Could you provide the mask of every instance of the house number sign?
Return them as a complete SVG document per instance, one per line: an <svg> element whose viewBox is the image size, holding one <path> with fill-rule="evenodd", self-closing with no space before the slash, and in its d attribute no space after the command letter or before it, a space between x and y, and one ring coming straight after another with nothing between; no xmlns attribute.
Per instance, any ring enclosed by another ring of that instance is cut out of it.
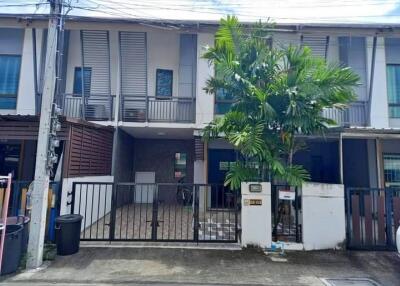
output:
<svg viewBox="0 0 400 286"><path fill-rule="evenodd" d="M247 206L261 206L262 204L262 199L245 199L244 201L244 205Z"/></svg>

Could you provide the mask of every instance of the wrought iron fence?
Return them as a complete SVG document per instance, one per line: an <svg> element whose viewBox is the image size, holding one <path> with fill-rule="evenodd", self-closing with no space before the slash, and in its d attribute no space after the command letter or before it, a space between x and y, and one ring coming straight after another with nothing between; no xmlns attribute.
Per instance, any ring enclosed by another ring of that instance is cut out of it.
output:
<svg viewBox="0 0 400 286"><path fill-rule="evenodd" d="M84 182L73 184L73 190L71 194L71 213L80 214L84 216L81 232L81 240L144 241L148 240L157 241L221 242L236 242L238 238L238 231L240 227L238 196L237 194L226 190L223 186L215 185L189 184L173 184L105 183Z"/></svg>
<svg viewBox="0 0 400 286"><path fill-rule="evenodd" d="M147 97L143 96L142 97L125 95L121 99L121 103L120 110L121 120L131 122L167 122L190 123L194 122L195 118L195 99L191 97L172 97L164 98L148 96Z"/></svg>

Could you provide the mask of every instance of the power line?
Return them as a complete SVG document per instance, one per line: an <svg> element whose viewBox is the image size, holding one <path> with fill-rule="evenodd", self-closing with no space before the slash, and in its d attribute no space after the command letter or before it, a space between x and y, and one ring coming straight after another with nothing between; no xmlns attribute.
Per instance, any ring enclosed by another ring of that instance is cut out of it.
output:
<svg viewBox="0 0 400 286"><path fill-rule="evenodd" d="M115 17L130 17L144 21L151 20L159 20L165 23L177 24L176 19L168 19L168 17L161 17L146 13L142 10L153 10L157 12L167 11L186 12L197 14L207 14L215 15L219 17L223 17L227 14L222 11L218 11L218 7L209 4L209 1L199 1L204 6L199 6L196 1L194 5L175 3L168 1L160 1L156 2L149 0L144 3L134 3L111 0L87 0L84 2L93 4L97 6L71 5L72 0L69 0L68 7L85 11L84 10ZM382 15L373 15L368 14L364 15L348 15L326 16L304 17L295 17L273 16L273 19L280 20L298 21L301 22L306 20L310 21L324 21L344 19L352 20L356 20L364 18L369 19L380 19L384 18L391 19L395 17L400 17L400 14ZM256 20L264 20L272 18L265 15L250 14L243 11L243 12L232 13L239 17L243 17ZM324 7L329 7L348 6L358 5L353 1L341 1L334 5L321 5L321 3L331 3L320 0L318 5L314 5L313 8ZM7 6L0 5L0 7L4 7L35 6L39 4L49 4L41 2L42 3L8 4L2 4ZM363 6L374 5L390 4L400 3L400 1L368 2L359 5ZM243 10L254 8L254 6L241 3L233 3L225 6L234 6L239 7ZM295 7L306 8L302 6L286 6L284 7L271 7L271 9L290 9ZM164 6L168 4L168 7ZM6 3L2 1L1 3Z"/></svg>
<svg viewBox="0 0 400 286"><path fill-rule="evenodd" d="M110 0L105 1L109 3L122 6L127 8L139 10L144 9L157 9L160 11L164 10L175 11L184 11L193 13L206 14L213 14L223 17L224 13L214 10L210 11L206 11L196 10L187 6L182 5L183 8L176 8L164 7L160 5L143 4L131 3L123 3L116 1ZM345 15L347 16L332 16L310 17L286 17L274 16L275 19L293 20L318 19L318 20L329 19L339 19L344 18L348 19L357 18L368 18L391 17L399 17L400 15L357 15L351 16ZM95 3L104 7L113 9L118 11L120 15L132 16L132 14L135 18L137 14L128 13L128 12L117 9L116 10L113 6L104 4L105 0L86 0ZM269 18L265 15L258 15L242 13L233 13L238 16L248 17L256 19L264 19ZM105 11L98 9L97 12L100 13L109 13ZM380 4L378 3L372 3L375 4Z"/></svg>

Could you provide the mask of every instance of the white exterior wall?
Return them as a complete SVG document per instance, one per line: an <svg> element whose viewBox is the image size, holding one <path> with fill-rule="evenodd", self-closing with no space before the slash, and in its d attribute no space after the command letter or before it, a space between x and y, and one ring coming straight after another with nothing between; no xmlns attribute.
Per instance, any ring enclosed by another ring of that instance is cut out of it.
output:
<svg viewBox="0 0 400 286"><path fill-rule="evenodd" d="M330 62L337 63L339 60L339 46L338 37L336 36L330 36L329 41L327 56L327 60Z"/></svg>
<svg viewBox="0 0 400 286"><path fill-rule="evenodd" d="M155 96L156 86L156 68L173 70L173 96L178 96L179 56L179 42L180 38L178 33L169 31L160 30L156 30L147 33L147 57L148 63L147 67L148 71L148 96Z"/></svg>
<svg viewBox="0 0 400 286"><path fill-rule="evenodd" d="M69 38L68 57L67 61L66 84L66 93L69 94L73 94L74 74L75 67L79 67L82 65L81 52L80 31L78 30L72 30L71 29Z"/></svg>
<svg viewBox="0 0 400 286"><path fill-rule="evenodd" d="M178 96L179 72L179 36L182 31L174 30L167 30L138 25L97 23L92 23L67 23L67 29L71 31L70 36L68 55L68 64L66 76L66 93L73 93L74 68L81 66L81 52L80 29L97 30L108 30L110 42L111 73L111 91L114 96L119 94L119 60L118 31L135 31L147 33L148 72L148 96L155 96L155 70L159 68L172 69L174 74L173 83L173 96ZM214 72L213 66L208 66L208 62L201 57L205 46L212 46L214 42L214 33L200 32L197 37L196 109L196 124L178 124L177 128L194 128L201 129L214 118L214 97L205 93L204 89L206 81ZM398 119L389 120L386 81L386 67L384 43L384 37L378 37L371 108L371 127L377 128L400 127ZM32 27L25 28L20 79L16 110L0 110L0 114L34 114L34 93ZM300 33L276 33L275 45L299 44L300 40ZM331 35L328 51L328 61L338 61L338 43L336 35L340 35L339 30L335 35ZM372 56L372 45L373 37L367 37L367 83L369 88ZM42 27L37 27L37 63L41 62ZM352 31L351 36L361 35L362 29ZM319 31L314 33L323 36L330 34ZM40 67L38 67L38 77L40 74ZM141 123L143 127L147 123Z"/></svg>
<svg viewBox="0 0 400 286"><path fill-rule="evenodd" d="M69 214L71 210L71 206L67 204L72 201L72 197L67 195L69 194L68 193L72 192L73 183L76 182L86 182L107 183L111 183L115 180L113 176L84 176L86 177L65 178L63 179L62 184L61 200L60 207L60 215L67 214ZM109 211L111 208L111 191L108 199L107 197L107 202L109 201L110 203L110 207L106 209ZM90 200L88 199L91 203L91 198L90 196ZM96 213L97 209L93 211ZM88 209L87 209L87 211L92 211ZM97 207L97 203L96 206L94 207Z"/></svg>
<svg viewBox="0 0 400 286"><path fill-rule="evenodd" d="M205 171L205 166L206 162L203 160L195 160L194 163L194 174L193 183L196 184L205 184L207 183ZM201 189L199 195L199 210L202 211L206 209L205 206L207 197L209 197L208 193L211 191L207 188L202 189L203 187L199 188Z"/></svg>
<svg viewBox="0 0 400 286"><path fill-rule="evenodd" d="M386 61L385 56L384 37L377 37L377 43L376 52L375 65L371 103L371 110L370 119L371 127L378 128L388 128L389 126L388 102L387 98L386 75ZM367 51L368 91L370 86L370 81L372 56L373 38L368 36L366 43L367 43Z"/></svg>
<svg viewBox="0 0 400 286"><path fill-rule="evenodd" d="M147 47L148 91L148 96L155 96L156 68L173 70L173 96L178 96L179 56L179 42L180 40L178 32L152 29L136 29L130 31L147 32ZM72 93L74 81L74 73L75 67L81 67L81 49L80 30L71 30L70 33L68 62L66 88L66 93ZM113 29L108 29L109 33L110 49L110 65L111 87L111 94L116 95L119 89L119 30Z"/></svg>
<svg viewBox="0 0 400 286"><path fill-rule="evenodd" d="M313 183L305 183L302 187L302 210L303 232L303 242L304 250L333 249L340 248L346 239L345 224L345 212L344 189L344 185Z"/></svg>
<svg viewBox="0 0 400 286"><path fill-rule="evenodd" d="M214 67L209 65L207 60L202 58L205 51L205 47L208 46L212 47L214 44L214 34L200 33L199 32L197 42L198 40L197 49L197 69L196 92L196 127L200 129L204 127L213 120L214 116L214 96L206 93L204 89L206 82L210 77L214 75Z"/></svg>
<svg viewBox="0 0 400 286"><path fill-rule="evenodd" d="M9 110L7 109L0 109L0 114L10 114L31 115L35 115L35 97L34 74L33 49L33 45L32 28L26 28L24 32L22 47L21 58L20 76L19 81L17 97L16 109ZM37 45L37 49L41 48Z"/></svg>
<svg viewBox="0 0 400 286"><path fill-rule="evenodd" d="M17 101L17 114L26 115L35 115L35 92L34 77L33 48L32 29L28 28L26 30L25 28L24 41L21 62L21 70L20 74L18 94Z"/></svg>

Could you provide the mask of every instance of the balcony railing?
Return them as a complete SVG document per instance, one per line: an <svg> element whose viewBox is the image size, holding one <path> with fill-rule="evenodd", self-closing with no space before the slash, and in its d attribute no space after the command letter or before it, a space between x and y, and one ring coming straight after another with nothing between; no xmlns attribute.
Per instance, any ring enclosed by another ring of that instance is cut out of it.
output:
<svg viewBox="0 0 400 286"><path fill-rule="evenodd" d="M111 95L103 95L95 94L85 95L83 98L81 94L63 94L57 98L57 102L62 109L63 115L67 117L77 118L81 118L90 121L109 121L114 119L114 102L115 96Z"/></svg>
<svg viewBox="0 0 400 286"><path fill-rule="evenodd" d="M342 110L330 108L323 111L323 116L330 119L334 120L338 126L367 126L368 122L368 102L364 102L358 101L360 102L355 102L350 105L347 109Z"/></svg>
<svg viewBox="0 0 400 286"><path fill-rule="evenodd" d="M151 97L124 96L121 100L120 113L120 120L130 122L165 122L188 123L194 123L195 119L195 99L190 97L171 97L167 98Z"/></svg>

